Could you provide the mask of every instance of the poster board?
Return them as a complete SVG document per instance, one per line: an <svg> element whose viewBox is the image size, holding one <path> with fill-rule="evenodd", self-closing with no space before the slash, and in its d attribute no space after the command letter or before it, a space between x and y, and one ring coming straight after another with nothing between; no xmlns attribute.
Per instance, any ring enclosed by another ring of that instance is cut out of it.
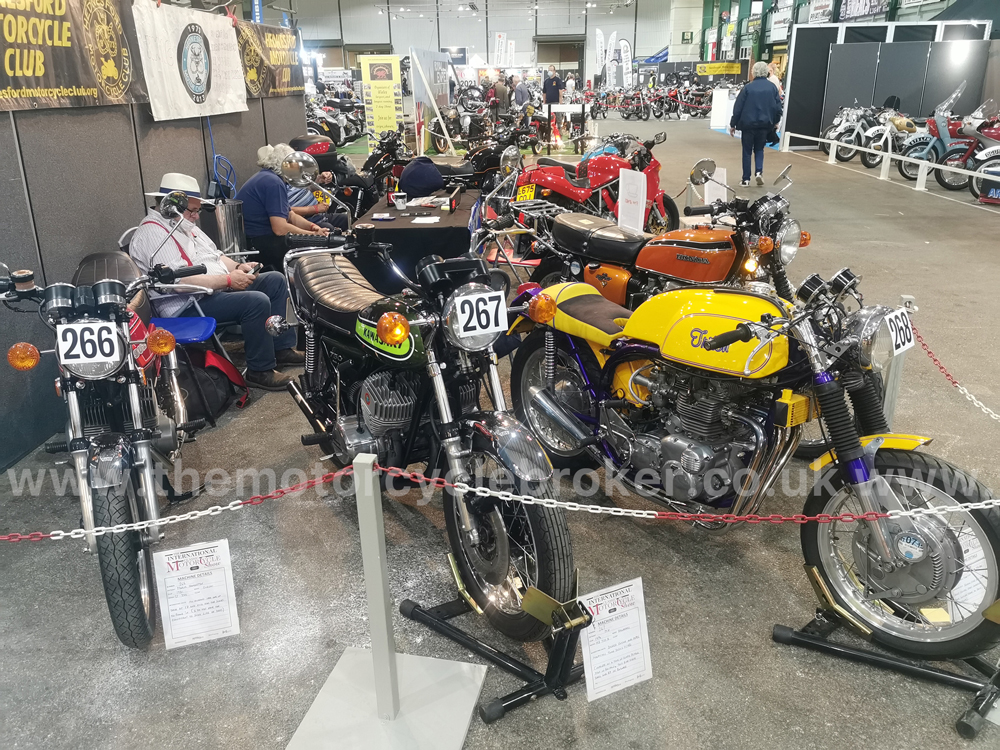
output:
<svg viewBox="0 0 1000 750"><path fill-rule="evenodd" d="M231 19L223 16L171 5L157 6L154 0L138 0L132 9L153 117L158 121L207 116L247 110L247 93L239 50Z"/></svg>
<svg viewBox="0 0 1000 750"><path fill-rule="evenodd" d="M414 115L417 149L419 153L424 153L423 134L424 130L435 117L435 103L439 110L449 105L449 85L450 55L446 52L438 52L410 47L409 52L414 71L412 76L413 88ZM423 85L426 76L428 86Z"/></svg>
<svg viewBox="0 0 1000 750"><path fill-rule="evenodd" d="M292 29L246 22L237 22L236 33L247 93L250 98L272 97L304 94L304 72L299 56L299 44L297 35Z"/></svg>
<svg viewBox="0 0 1000 750"><path fill-rule="evenodd" d="M386 130L396 130L403 117L403 104L399 55L368 55L357 57L362 75L362 98L365 109L367 130L376 133ZM373 146L369 138L369 150Z"/></svg>
<svg viewBox="0 0 1000 750"><path fill-rule="evenodd" d="M4 0L0 5L0 60L0 111L123 104L148 101L137 37L130 4L124 0L59 0L36 3L22 0Z"/></svg>

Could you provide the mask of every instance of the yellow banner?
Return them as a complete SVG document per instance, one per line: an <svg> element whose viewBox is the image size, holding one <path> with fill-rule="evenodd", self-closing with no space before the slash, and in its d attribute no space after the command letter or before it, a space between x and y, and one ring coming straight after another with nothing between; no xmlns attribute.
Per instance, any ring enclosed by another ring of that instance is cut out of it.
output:
<svg viewBox="0 0 1000 750"><path fill-rule="evenodd" d="M403 105L399 57L394 55L359 56L358 61L362 74L362 89L366 118L366 129L377 134L385 130L396 130L397 124L403 120ZM369 149L373 143L369 138Z"/></svg>
<svg viewBox="0 0 1000 750"><path fill-rule="evenodd" d="M698 76L706 75L739 74L741 71L741 65L737 62L714 62L710 63L700 63L696 65L696 72Z"/></svg>

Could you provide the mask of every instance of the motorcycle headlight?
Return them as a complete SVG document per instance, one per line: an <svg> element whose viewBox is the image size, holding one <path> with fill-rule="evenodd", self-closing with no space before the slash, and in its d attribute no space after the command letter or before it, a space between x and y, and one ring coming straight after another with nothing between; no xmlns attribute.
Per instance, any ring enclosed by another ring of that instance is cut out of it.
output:
<svg viewBox="0 0 1000 750"><path fill-rule="evenodd" d="M801 242L801 228L798 222L794 219L788 218L783 221L777 233L775 241L778 251L778 256L780 261L783 265L787 265L793 260L797 253Z"/></svg>
<svg viewBox="0 0 1000 750"><path fill-rule="evenodd" d="M497 331L485 333L470 334L462 331L464 319L468 323L466 311L466 318L462 318L461 302L463 298L495 291L484 283L472 282L459 287L447 300L444 305L442 318L444 323L443 327L447 340L455 346L469 352L473 352L485 350L499 339L504 331ZM506 306L503 312L503 319L506 320Z"/></svg>
<svg viewBox="0 0 1000 750"><path fill-rule="evenodd" d="M886 306L878 306L864 307L848 316L845 321L845 329L848 335L858 336L860 342L859 347L862 365L884 373L894 355L891 333L886 318L894 310Z"/></svg>
<svg viewBox="0 0 1000 750"><path fill-rule="evenodd" d="M503 177L507 177L518 167L520 160L520 152L516 146L512 145L506 148L501 155L500 164L500 172Z"/></svg>

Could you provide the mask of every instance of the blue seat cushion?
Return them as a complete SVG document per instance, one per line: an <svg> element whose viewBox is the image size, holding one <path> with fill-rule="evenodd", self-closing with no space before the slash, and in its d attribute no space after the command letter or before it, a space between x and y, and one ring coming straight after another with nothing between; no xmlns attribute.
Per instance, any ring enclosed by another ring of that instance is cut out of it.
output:
<svg viewBox="0 0 1000 750"><path fill-rule="evenodd" d="M151 323L157 328L163 328L173 334L178 345L200 343L206 341L211 338L216 329L216 319L208 317L178 317L174 318L152 318Z"/></svg>

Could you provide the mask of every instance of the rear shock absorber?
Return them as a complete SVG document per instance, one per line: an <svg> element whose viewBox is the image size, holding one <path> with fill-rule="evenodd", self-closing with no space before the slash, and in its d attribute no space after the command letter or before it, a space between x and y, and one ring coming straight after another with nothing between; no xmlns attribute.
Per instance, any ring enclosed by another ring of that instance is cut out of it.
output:
<svg viewBox="0 0 1000 750"><path fill-rule="evenodd" d="M554 392L557 362L557 349L554 332L551 328L547 328L545 332L544 374L544 385L549 391Z"/></svg>
<svg viewBox="0 0 1000 750"><path fill-rule="evenodd" d="M305 327L305 359L304 368L307 375L314 375L316 372L316 366L318 354L318 343L312 326Z"/></svg>

